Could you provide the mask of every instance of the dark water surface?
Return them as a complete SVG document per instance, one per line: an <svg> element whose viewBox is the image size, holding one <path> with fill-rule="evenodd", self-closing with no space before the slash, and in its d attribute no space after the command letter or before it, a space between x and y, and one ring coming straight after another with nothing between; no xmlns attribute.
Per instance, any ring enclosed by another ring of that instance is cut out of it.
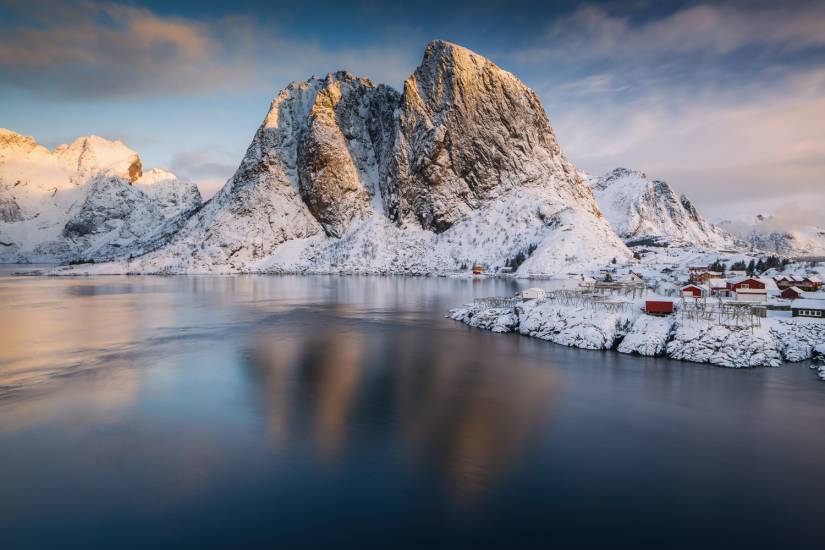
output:
<svg viewBox="0 0 825 550"><path fill-rule="evenodd" d="M0 277L0 548L195 547L500 547L605 544L700 547L825 548L825 387L804 364L746 371L570 349L515 335L496 335L444 319L445 310L476 297L515 292L518 282L411 278L245 277L120 277L86 278Z"/></svg>

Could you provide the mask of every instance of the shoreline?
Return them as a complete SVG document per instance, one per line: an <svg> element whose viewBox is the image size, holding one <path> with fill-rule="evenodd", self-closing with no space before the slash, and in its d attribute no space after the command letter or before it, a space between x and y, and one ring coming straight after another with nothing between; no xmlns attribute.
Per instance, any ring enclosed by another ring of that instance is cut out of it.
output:
<svg viewBox="0 0 825 550"><path fill-rule="evenodd" d="M812 359L814 348L825 346L825 322L805 318L779 317L765 318L760 326L752 328L681 318L676 314L662 317L646 315L635 303L616 311L578 305L563 305L550 300L534 300L507 307L492 307L482 304L469 304L449 310L448 317L472 327L502 333L516 333L571 347L653 357L661 357L695 363L703 363L732 368L777 367L786 362L795 363Z"/></svg>

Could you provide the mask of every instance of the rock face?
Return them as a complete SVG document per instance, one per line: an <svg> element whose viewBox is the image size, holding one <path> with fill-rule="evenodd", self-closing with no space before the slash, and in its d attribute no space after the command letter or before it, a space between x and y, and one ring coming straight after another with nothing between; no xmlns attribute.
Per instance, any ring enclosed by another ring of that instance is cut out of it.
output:
<svg viewBox="0 0 825 550"><path fill-rule="evenodd" d="M380 193L377 180L379 163L389 147L388 139L392 137L381 130L392 126L392 114L397 98L387 92L377 90L368 79L351 77L347 72L328 76L322 83L307 117L306 126L300 134L298 145L298 169L300 192L309 209L330 237L341 237L353 220L364 220L372 214L372 204L380 204ZM371 126L379 131L369 132Z"/></svg>
<svg viewBox="0 0 825 550"><path fill-rule="evenodd" d="M483 203L517 187L534 185L551 186L559 197L572 201L591 202L589 190L583 186L574 168L563 156L538 96L513 75L499 68L490 61L464 48L446 42L436 41L427 46L422 63L404 84L400 120L389 173L387 211L393 220L418 222L423 227L440 233L464 218Z"/></svg>
<svg viewBox="0 0 825 550"><path fill-rule="evenodd" d="M214 198L189 219L174 241L163 249L113 270L156 272L305 272L428 273L467 270L473 262L484 262L493 271L541 249L540 257L530 262L530 272L548 274L603 265L612 258L627 259L631 254L601 215L589 187L562 154L538 97L516 78L488 60L455 44L438 41L428 44L422 64L406 82L403 93L342 72L291 84L276 97L234 176ZM563 244L565 252L556 254L555 244Z"/></svg>
<svg viewBox="0 0 825 550"><path fill-rule="evenodd" d="M592 188L601 209L616 232L628 243L654 243L658 245L691 244L709 248L731 248L735 246L734 239L723 231L705 220L686 196L676 194L667 182L656 180L649 180L644 173L618 168L600 177L588 176L587 180Z"/></svg>
<svg viewBox="0 0 825 550"><path fill-rule="evenodd" d="M79 138L69 145L62 145L50 151L32 139L7 130L0 130L0 243L0 262L62 262L76 260L104 260L140 254L159 246L179 227L187 216L201 205L201 197L195 185L180 182L172 173L154 169L144 174L139 156L119 141L114 142L95 136Z"/></svg>

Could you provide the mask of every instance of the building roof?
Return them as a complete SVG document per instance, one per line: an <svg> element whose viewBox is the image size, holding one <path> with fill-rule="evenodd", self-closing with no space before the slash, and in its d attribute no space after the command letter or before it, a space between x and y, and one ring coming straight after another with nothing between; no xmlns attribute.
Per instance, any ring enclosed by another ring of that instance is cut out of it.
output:
<svg viewBox="0 0 825 550"><path fill-rule="evenodd" d="M801 295L803 299L818 300L825 300L825 292L813 292L801 291Z"/></svg>
<svg viewBox="0 0 825 550"><path fill-rule="evenodd" d="M726 288L727 284L726 280L722 278L712 278L707 281L708 286L715 289L720 288Z"/></svg>
<svg viewBox="0 0 825 550"><path fill-rule="evenodd" d="M767 277L745 276L738 276L727 280L731 284L738 284L750 280L756 281L764 284L766 289L773 290L779 289L778 288L774 279Z"/></svg>
<svg viewBox="0 0 825 550"><path fill-rule="evenodd" d="M774 279L769 277L760 277L756 279L765 284L767 290L777 290L778 288Z"/></svg>
<svg viewBox="0 0 825 550"><path fill-rule="evenodd" d="M819 283L823 282L817 277L813 276L787 275L779 275L773 278L777 281L789 281L797 283L809 282L814 283Z"/></svg>
<svg viewBox="0 0 825 550"><path fill-rule="evenodd" d="M737 288L736 291L737 294L767 294L768 289L745 288Z"/></svg>
<svg viewBox="0 0 825 550"><path fill-rule="evenodd" d="M795 299L791 304L791 309L804 309L825 310L825 301L821 300L809 299Z"/></svg>

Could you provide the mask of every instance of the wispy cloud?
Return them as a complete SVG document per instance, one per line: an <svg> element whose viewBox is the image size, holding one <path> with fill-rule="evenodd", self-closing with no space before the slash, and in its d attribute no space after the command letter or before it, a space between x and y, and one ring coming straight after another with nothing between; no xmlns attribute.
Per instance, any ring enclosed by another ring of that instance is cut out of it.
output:
<svg viewBox="0 0 825 550"><path fill-rule="evenodd" d="M518 40L492 40L466 32L476 43L467 43L526 81L542 98L564 149L581 168L597 173L623 164L671 182L713 216L728 217L731 212L771 211L777 203L825 201L825 98L825 5L822 1L762 2L745 0L711 3L607 2L531 13L531 32L525 34L502 25L488 25L483 32L500 32ZM211 115L212 101L227 112L237 112L240 101L272 95L290 81L341 69L397 86L417 65L432 28L417 18L405 20L401 9L388 16L381 35L370 32L355 40L319 40L307 33L290 33L281 13L173 16L131 4L97 2L90 0L0 0L0 53L0 88L17 88L17 94L48 100L63 108L67 101L106 102L156 113L155 97L165 100L163 129L180 123L179 109L194 96L211 96L192 117L204 121ZM240 158L222 151L243 151L258 120L251 116L248 135L236 127L232 144L213 146L228 137L221 127L197 132L158 131L157 117L147 117L143 127L123 129L138 134L156 134L163 145L153 146L179 175L199 182L207 194L231 175ZM442 14L460 27L456 14ZM181 102L170 106L169 97Z"/></svg>
<svg viewBox="0 0 825 550"><path fill-rule="evenodd" d="M545 33L529 46L502 54L502 58L523 68L545 101L563 148L580 167L597 173L621 165L642 169L654 177L666 179L696 200L711 216L723 217L742 212L770 211L790 200L813 200L825 206L825 126L811 121L825 120L825 3L801 2L789 4L722 3L692 5L655 16L588 4L549 24Z"/></svg>
<svg viewBox="0 0 825 550"><path fill-rule="evenodd" d="M288 37L275 21L261 21L245 14L199 19L160 15L146 8L114 3L101 3L84 0L65 2L37 1L25 4L0 0L1 9L17 17L0 32L0 83L30 90L38 94L75 99L155 96L173 94L210 94L255 89L270 89L294 79L341 69L368 73L396 85L407 76L404 71L419 53L412 45L413 36L408 35L390 45L327 49L310 39L300 40Z"/></svg>
<svg viewBox="0 0 825 550"><path fill-rule="evenodd" d="M603 7L595 5L583 5L570 15L552 22L536 45L525 50L520 54L528 59L542 60L550 56L555 58L630 59L671 57L675 54L705 53L712 55L725 55L746 47L767 45L790 51L825 45L825 4L811 2L776 2L769 4L703 4L690 6L657 18L641 19L633 17L633 13L614 13Z"/></svg>
<svg viewBox="0 0 825 550"><path fill-rule="evenodd" d="M237 168L238 160L230 153L219 146L204 146L195 149L180 151L174 154L169 164L169 169L184 180L197 182L199 188L205 199L210 197L220 189Z"/></svg>

